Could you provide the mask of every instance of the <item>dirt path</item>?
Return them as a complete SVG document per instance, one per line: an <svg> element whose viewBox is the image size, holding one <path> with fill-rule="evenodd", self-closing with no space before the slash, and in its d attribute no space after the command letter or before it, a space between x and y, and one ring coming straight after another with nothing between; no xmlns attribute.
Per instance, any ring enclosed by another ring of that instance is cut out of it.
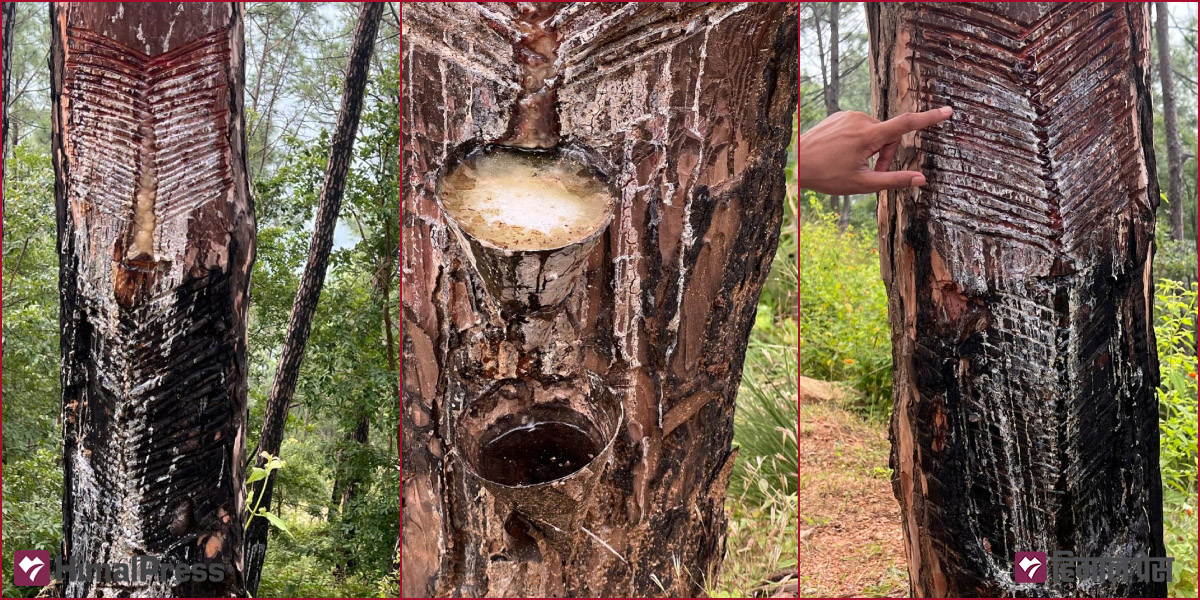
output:
<svg viewBox="0 0 1200 600"><path fill-rule="evenodd" d="M870 423L833 401L800 404L799 473L799 530L800 572L799 597L906 597L908 593L907 572L904 563L899 507L891 492L886 426L881 423Z"/></svg>

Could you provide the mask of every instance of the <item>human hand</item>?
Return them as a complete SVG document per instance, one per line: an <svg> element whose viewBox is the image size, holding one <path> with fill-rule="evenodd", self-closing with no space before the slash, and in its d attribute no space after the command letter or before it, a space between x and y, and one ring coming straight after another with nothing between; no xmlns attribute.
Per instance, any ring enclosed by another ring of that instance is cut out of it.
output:
<svg viewBox="0 0 1200 600"><path fill-rule="evenodd" d="M924 175L916 171L887 171L897 149L901 136L909 132L929 127L952 116L953 108L943 107L923 112L902 114L883 123L861 112L843 111L831 115L809 130L799 136L798 175L800 187L832 195L871 193L886 189L923 186L925 182ZM873 170L869 163L869 157L879 154Z"/></svg>

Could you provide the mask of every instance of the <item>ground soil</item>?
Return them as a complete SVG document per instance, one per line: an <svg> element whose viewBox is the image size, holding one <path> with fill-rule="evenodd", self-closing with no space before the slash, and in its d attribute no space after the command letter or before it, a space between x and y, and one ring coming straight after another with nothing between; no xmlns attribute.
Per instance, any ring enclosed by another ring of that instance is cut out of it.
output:
<svg viewBox="0 0 1200 600"><path fill-rule="evenodd" d="M906 597L908 593L907 573L904 560L899 507L891 491L886 423L869 421L838 399L824 399L814 402L802 402L800 406L799 469L799 552L799 597Z"/></svg>

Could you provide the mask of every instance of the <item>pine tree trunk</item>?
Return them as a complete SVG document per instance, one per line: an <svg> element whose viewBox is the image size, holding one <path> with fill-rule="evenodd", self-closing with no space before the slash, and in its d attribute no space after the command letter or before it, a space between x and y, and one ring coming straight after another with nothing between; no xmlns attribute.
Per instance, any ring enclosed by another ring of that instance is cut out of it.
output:
<svg viewBox="0 0 1200 600"><path fill-rule="evenodd" d="M10 88L11 88L11 64L13 23L16 2L5 2L0 5L0 13L2 36L2 79L3 83L2 98L2 136L0 136L0 155L7 156L8 144Z"/></svg>
<svg viewBox="0 0 1200 600"><path fill-rule="evenodd" d="M1182 165L1182 154L1179 135L1169 36L1167 3L1157 2L1155 6L1157 13L1155 28L1158 56L1159 80L1162 93L1163 118L1167 143L1168 165L1168 192L1171 240L1184 240L1183 206L1184 202Z"/></svg>
<svg viewBox="0 0 1200 600"><path fill-rule="evenodd" d="M913 596L1164 596L1165 583L1014 584L1013 565L1015 551L1071 551L1077 556L1164 556L1156 399L1158 370L1151 313L1155 212L1158 199L1149 90L1148 4L868 4L875 110L879 119L950 104L957 111L950 121L905 138L895 159L902 168L921 168L929 182L924 188L882 192L879 199L881 267L888 290L894 361L894 411L891 426L893 487L900 504Z"/></svg>
<svg viewBox="0 0 1200 600"><path fill-rule="evenodd" d="M53 3L51 7L52 136L60 263L64 486L62 555L65 561L129 563L134 556L155 556L166 562L207 564L223 570L222 581L69 581L59 590L69 596L226 597L244 595L242 559L243 478L246 401L246 318L249 277L255 249L254 212L247 184L243 119L243 23L240 3L160 4Z"/></svg>
<svg viewBox="0 0 1200 600"><path fill-rule="evenodd" d="M356 25L344 82L341 107L331 140L331 148L306 262L291 313L271 391L268 398L262 431L252 458L261 469L267 463L262 452L278 457L290 402L294 393L312 321L323 285L342 201L363 102L373 48L384 3L363 3ZM266 553L269 524L266 518L255 518L246 534L247 566L247 587L251 594L256 594ZM273 472L254 486L254 496L257 506L270 511L275 476Z"/></svg>
<svg viewBox="0 0 1200 600"><path fill-rule="evenodd" d="M736 453L731 450L734 402L758 297L777 245L785 192L784 165L797 98L797 7L794 3L702 4L542 4L521 15L507 4L404 3L403 198L403 596L561 596L695 596L713 582L724 554L726 486ZM599 153L619 191L614 217L557 309L523 313L500 307L470 261L479 249L460 245L434 197L439 170L460 143L509 139L514 123L544 128L518 139L551 146L561 137ZM494 487L485 488L464 460L475 432L470 420L510 389L529 391L533 398L586 396L583 404L594 408L613 396L624 408L607 467L600 463L594 491L569 509L522 505ZM528 69L542 69L546 88L529 89Z"/></svg>

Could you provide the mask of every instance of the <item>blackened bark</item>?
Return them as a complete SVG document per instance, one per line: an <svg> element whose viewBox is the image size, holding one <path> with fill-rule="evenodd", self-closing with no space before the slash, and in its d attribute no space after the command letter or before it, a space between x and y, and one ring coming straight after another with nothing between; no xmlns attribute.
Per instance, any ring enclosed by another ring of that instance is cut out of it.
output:
<svg viewBox="0 0 1200 600"><path fill-rule="evenodd" d="M249 280L255 245L254 213L246 176L242 91L244 81L242 8L236 3L161 4L52 3L51 24L52 137L60 267L64 485L62 557L67 561L129 563L134 556L149 555L174 563L205 563L223 571L222 581L153 580L123 583L96 578L66 582L62 591L68 596L226 597L244 595L242 557L243 474L246 400L246 318Z"/></svg>
<svg viewBox="0 0 1200 600"><path fill-rule="evenodd" d="M879 198L881 268L888 289L894 363L894 411L891 425L893 485L901 509L913 596L1164 596L1166 583L1101 581L1041 585L1013 583L1014 551L1071 551L1077 556L1163 556L1157 403L1158 368L1151 315L1155 212L1158 201L1148 77L1148 4L868 4L876 117L884 120L906 111L954 106L953 119L905 139L896 157L899 168L922 169L929 182L924 188L882 192Z"/></svg>
<svg viewBox="0 0 1200 600"><path fill-rule="evenodd" d="M1170 46L1168 22L1169 16L1167 3L1155 2L1156 16L1155 29L1158 57L1159 80L1162 94L1163 113L1168 159L1168 192L1171 240L1184 240L1183 205L1184 201L1181 144L1179 136Z"/></svg>
<svg viewBox="0 0 1200 600"><path fill-rule="evenodd" d="M353 157L352 151L363 104L370 64L383 3L363 3L356 25L344 83L341 108L331 141L331 148L306 263L290 316L271 392L268 398L262 431L253 458L260 468L267 464L261 453L278 456L283 436L285 422L298 378L312 321L323 285L349 167ZM256 593L266 552L269 524L265 518L253 519L246 536L247 570L247 587L251 594ZM254 496L259 507L270 510L274 479L273 474L254 485Z"/></svg>
<svg viewBox="0 0 1200 600"><path fill-rule="evenodd" d="M15 2L4 2L0 8L0 13L2 36L2 78L3 82L2 99L2 136L0 136L0 155L7 156L9 120L9 107L11 87L11 65L13 21L15 14Z"/></svg>
<svg viewBox="0 0 1200 600"><path fill-rule="evenodd" d="M724 553L726 485L732 464L733 405L757 300L778 240L785 186L783 171L796 103L797 6L793 3L626 4L558 3L545 25L553 31L560 136L601 154L619 190L613 220L584 264L577 283L555 310L505 313L489 291L435 200L438 170L461 143L496 141L505 135L522 88L520 33L530 26L510 4L405 3L404 18L402 341L403 395L403 595L407 597L696 596L714 579ZM616 396L625 410L607 465L573 525L561 533L510 505L467 470L470 429L461 421L494 400L492 389L575 389L586 384L600 396Z"/></svg>

